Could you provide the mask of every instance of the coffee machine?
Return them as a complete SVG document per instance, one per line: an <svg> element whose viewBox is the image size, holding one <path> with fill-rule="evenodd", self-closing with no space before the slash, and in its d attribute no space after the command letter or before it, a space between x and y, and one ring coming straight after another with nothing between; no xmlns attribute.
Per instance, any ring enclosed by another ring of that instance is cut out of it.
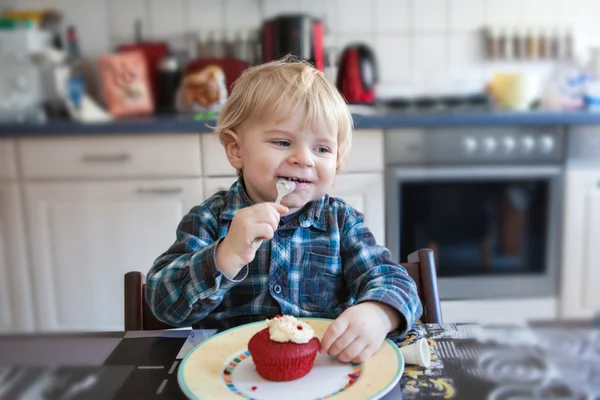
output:
<svg viewBox="0 0 600 400"><path fill-rule="evenodd" d="M297 14L293 15L280 15L264 22L261 31L263 63L278 59L289 54L293 55L300 59L307 61L314 65L316 69L323 71L324 67L324 53L323 44L324 26L322 21L303 14Z"/></svg>

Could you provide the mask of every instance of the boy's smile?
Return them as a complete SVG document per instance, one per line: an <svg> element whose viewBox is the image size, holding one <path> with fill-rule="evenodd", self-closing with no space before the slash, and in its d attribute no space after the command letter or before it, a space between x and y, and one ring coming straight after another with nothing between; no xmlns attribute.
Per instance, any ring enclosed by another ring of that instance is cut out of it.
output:
<svg viewBox="0 0 600 400"><path fill-rule="evenodd" d="M236 134L239 145L239 158L233 160L235 167L242 170L247 193L253 203L268 201L274 201L277 195L276 183L279 178L286 178L296 182L295 190L283 198L282 204L286 205L293 212L298 210L308 203L325 195L332 187L336 173L337 151L337 127L329 127L323 120L317 120L312 123L305 123L306 119L303 111L299 109L290 112L288 119L280 120L274 118L249 124L240 128Z"/></svg>

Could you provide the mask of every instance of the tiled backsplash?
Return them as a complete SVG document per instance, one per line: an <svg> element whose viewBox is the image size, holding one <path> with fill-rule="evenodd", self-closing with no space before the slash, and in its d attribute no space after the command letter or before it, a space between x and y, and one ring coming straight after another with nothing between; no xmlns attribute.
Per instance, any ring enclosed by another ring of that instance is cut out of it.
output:
<svg viewBox="0 0 600 400"><path fill-rule="evenodd" d="M577 54L584 54L591 45L600 45L600 29L597 22L600 12L600 0L124 0L0 0L0 6L16 6L20 8L55 7L64 12L67 23L75 23L79 28L82 47L87 54L95 56L114 47L117 43L133 40L134 20L142 18L145 38L174 40L186 34L214 29L229 31L245 28L256 29L263 18L286 12L308 12L327 21L327 46L340 48L352 41L362 41L371 44L378 53L383 91L404 91L415 92L447 90L467 90L471 87L479 87L494 70L525 69L547 73L552 65L548 62L526 63L498 63L483 60L479 30L485 25L501 26L573 27Z"/></svg>

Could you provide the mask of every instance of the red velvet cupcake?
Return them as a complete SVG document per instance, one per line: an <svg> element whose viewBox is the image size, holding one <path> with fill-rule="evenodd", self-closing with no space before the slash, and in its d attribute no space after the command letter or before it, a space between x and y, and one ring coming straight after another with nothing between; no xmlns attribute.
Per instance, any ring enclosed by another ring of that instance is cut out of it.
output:
<svg viewBox="0 0 600 400"><path fill-rule="evenodd" d="M279 316L267 321L268 327L256 333L249 341L248 348L258 373L264 378L271 381L289 381L298 379L308 374L312 369L320 344L319 339L314 336L314 331L306 322L298 320L292 316Z"/></svg>

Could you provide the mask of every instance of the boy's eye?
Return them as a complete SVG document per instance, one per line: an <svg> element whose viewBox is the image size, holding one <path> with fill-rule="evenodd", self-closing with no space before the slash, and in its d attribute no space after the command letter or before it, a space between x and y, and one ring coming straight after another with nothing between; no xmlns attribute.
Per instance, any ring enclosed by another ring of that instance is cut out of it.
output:
<svg viewBox="0 0 600 400"><path fill-rule="evenodd" d="M327 153L331 152L329 148L325 147L317 147L316 150L318 153Z"/></svg>
<svg viewBox="0 0 600 400"><path fill-rule="evenodd" d="M281 147L287 147L291 144L288 141L280 140L276 141L273 141L273 145L274 144Z"/></svg>

